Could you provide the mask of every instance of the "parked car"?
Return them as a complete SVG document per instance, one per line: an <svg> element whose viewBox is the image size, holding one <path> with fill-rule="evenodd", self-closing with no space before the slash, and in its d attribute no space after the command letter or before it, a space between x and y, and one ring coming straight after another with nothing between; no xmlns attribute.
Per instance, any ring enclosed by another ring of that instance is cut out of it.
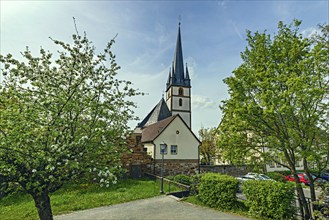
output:
<svg viewBox="0 0 329 220"><path fill-rule="evenodd" d="M237 178L241 183L241 181L252 180L270 180L274 181L274 180L267 176L263 174L253 173L248 173L245 175Z"/></svg>
<svg viewBox="0 0 329 220"><path fill-rule="evenodd" d="M310 183L310 182L307 176L305 175L307 174L302 173L298 173L299 181L305 185L309 185ZM292 181L295 182L295 179L293 175L291 174L292 175L288 175L284 178L288 181Z"/></svg>
<svg viewBox="0 0 329 220"><path fill-rule="evenodd" d="M326 173L324 172L320 174L320 178L325 179L327 181L329 181L329 173Z"/></svg>
<svg viewBox="0 0 329 220"><path fill-rule="evenodd" d="M325 172L321 173L319 174L321 175L313 173L311 174L315 177L318 177L315 179L321 179L327 181L329 181L329 174L327 173L323 173Z"/></svg>
<svg viewBox="0 0 329 220"><path fill-rule="evenodd" d="M253 173L247 173L246 175L239 177L235 178L240 182L239 187L239 192L242 192L241 186L242 184L242 182L249 180L254 180L267 181L269 180L274 181L276 181L267 176L263 174Z"/></svg>

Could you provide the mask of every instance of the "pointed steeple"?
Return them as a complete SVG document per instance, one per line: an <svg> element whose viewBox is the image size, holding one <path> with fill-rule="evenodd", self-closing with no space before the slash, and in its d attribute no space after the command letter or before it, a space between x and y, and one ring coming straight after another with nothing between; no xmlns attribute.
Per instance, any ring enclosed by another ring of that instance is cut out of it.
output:
<svg viewBox="0 0 329 220"><path fill-rule="evenodd" d="M170 80L169 85L167 82L167 88L168 90L170 86L185 86L190 87L190 81L188 71L186 66L186 73L185 75L184 69L183 58L182 45L181 36L181 32L180 27L181 23L179 22L177 39L175 52L174 55L174 59L173 61L171 74L169 76Z"/></svg>
<svg viewBox="0 0 329 220"><path fill-rule="evenodd" d="M167 85L166 83L167 87L171 84L172 80L171 68L170 67L169 72L167 83Z"/></svg>
<svg viewBox="0 0 329 220"><path fill-rule="evenodd" d="M187 63L186 64L186 74L185 78L186 80L190 80L190 78L188 70Z"/></svg>
<svg viewBox="0 0 329 220"><path fill-rule="evenodd" d="M176 48L174 56L174 73L176 77L176 80L179 82L183 81L184 77L184 71L183 56L182 49L181 38L180 27L180 23L179 21L178 33L177 37Z"/></svg>

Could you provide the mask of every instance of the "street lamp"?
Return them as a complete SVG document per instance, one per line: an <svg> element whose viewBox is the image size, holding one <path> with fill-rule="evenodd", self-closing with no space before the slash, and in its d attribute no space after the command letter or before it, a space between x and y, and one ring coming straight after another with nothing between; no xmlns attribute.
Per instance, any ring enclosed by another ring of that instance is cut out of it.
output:
<svg viewBox="0 0 329 220"><path fill-rule="evenodd" d="M162 194L164 193L163 190L164 172L164 157L165 151L167 147L167 144L163 142L160 145L160 152L162 156L162 160L161 175L161 180L160 193Z"/></svg>

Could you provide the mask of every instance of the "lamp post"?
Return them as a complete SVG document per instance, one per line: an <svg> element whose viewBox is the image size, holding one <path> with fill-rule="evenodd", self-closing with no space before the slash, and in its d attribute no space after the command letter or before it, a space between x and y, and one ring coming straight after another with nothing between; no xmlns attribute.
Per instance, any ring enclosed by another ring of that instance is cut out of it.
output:
<svg viewBox="0 0 329 220"><path fill-rule="evenodd" d="M160 152L162 156L162 161L161 174L161 178L160 193L162 194L164 193L163 189L164 173L164 157L165 151L167 147L167 144L163 142L160 145Z"/></svg>

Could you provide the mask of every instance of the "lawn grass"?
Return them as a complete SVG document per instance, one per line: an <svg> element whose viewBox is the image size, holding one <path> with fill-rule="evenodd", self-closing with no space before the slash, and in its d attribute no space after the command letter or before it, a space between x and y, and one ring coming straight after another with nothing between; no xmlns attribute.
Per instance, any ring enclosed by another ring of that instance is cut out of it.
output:
<svg viewBox="0 0 329 220"><path fill-rule="evenodd" d="M103 206L116 204L134 200L153 197L159 195L160 185L159 181L147 180L149 179L137 180L127 179L119 182L115 185L113 185L108 188L103 188L93 184L74 184L66 185L61 189L50 195L53 215L57 215L67 213L74 211ZM21 192L16 193L0 199L0 220L33 219L38 219L38 215L31 196ZM169 193L168 185L164 183L164 191ZM171 185L170 188L171 192L178 189Z"/></svg>

